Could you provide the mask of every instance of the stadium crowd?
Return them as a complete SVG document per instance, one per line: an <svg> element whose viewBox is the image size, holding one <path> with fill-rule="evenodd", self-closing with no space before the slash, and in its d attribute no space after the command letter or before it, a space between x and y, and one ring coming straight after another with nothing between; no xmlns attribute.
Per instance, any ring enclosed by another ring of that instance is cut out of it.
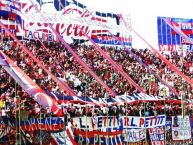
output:
<svg viewBox="0 0 193 145"><path fill-rule="evenodd" d="M67 83L74 91L78 96L93 97L114 97L107 93L105 89L86 71L64 47L61 43L50 43L44 42L46 48L41 46L40 41L23 41L23 44L32 52L35 57L43 63L45 67L63 82ZM70 117L86 115L89 116L98 115L116 115L145 116L161 114L174 115L181 114L181 105L179 104L159 102L160 103L152 102L145 103L143 102L138 102L138 103L119 105L103 106L104 107L67 104L63 105L63 111L68 113ZM29 111L29 118L37 116L41 113L44 115L53 115L49 110L44 109L36 102L25 92L22 89L6 72L1 65L0 70L0 96L1 116L14 116L18 111L17 109L19 104L23 110ZM146 90L146 93L150 95L156 95L171 99L180 99L181 96L176 96L165 86L161 83L152 75L148 73L147 69L140 64L126 51L118 47L102 47L103 50L127 72L130 77L137 83ZM73 49L96 74L118 95L130 95L139 92L125 80L102 56L95 50L94 46L82 44L84 45L71 46ZM0 49L7 55L36 83L47 92L57 93L64 96L68 94L59 88L57 84L53 81L50 76L45 73L20 47L16 42L0 41ZM170 85L176 89L180 94L184 95L186 99L193 99L193 93L192 86L186 83L172 71L163 62L147 49L137 49L129 48L134 53L157 74ZM183 71L187 76L192 77L193 73L193 65L192 61L193 57L193 53L189 52L184 56L175 51L168 55L164 54L166 58ZM193 106L187 105L185 109L187 113L192 114Z"/></svg>

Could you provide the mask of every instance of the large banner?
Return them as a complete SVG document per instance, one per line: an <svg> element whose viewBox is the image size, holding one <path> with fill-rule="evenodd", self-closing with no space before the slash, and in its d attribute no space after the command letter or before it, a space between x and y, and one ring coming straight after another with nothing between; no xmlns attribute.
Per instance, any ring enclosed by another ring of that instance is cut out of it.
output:
<svg viewBox="0 0 193 145"><path fill-rule="evenodd" d="M42 119L36 118L24 121L21 122L21 129L25 131L36 131L42 129L40 130L53 131L58 131L64 129L64 122L63 118L55 117L51 117L49 118L44 118Z"/></svg>
<svg viewBox="0 0 193 145"><path fill-rule="evenodd" d="M78 129L85 129L89 131L96 131L109 132L109 128L111 131L115 131L130 128L142 128L140 129L149 128L153 128L163 126L166 124L166 119L165 115L160 115L156 116L143 117L129 116L123 116L119 117L115 116L106 116L90 117L77 117L73 118L73 126Z"/></svg>
<svg viewBox="0 0 193 145"><path fill-rule="evenodd" d="M157 145L176 144L180 143L191 144L191 130L189 117L187 116L184 117L184 122L182 116L172 117L172 126L169 118L166 124L165 115L159 115L157 116L144 117L130 116L121 116L123 117L111 116L85 117L80 117L70 118L73 119L64 126L64 118L57 117L53 117L38 119L39 118L23 121L21 122L22 138L22 144L34 145L38 144L47 145L47 144L54 145L83 145L87 144L96 145L106 145L104 144L113 145ZM15 142L16 124L11 123L8 118L0 120L1 139L0 141L6 141L7 137L11 134ZM150 121L150 125L148 122L145 126L142 125L146 118ZM127 125L127 119L131 119L131 123ZM138 123L141 119L141 129ZM168 129L164 129L166 125ZM172 130L170 132L170 125ZM172 136L168 135L172 133Z"/></svg>
<svg viewBox="0 0 193 145"><path fill-rule="evenodd" d="M88 10L88 8L82 4L79 3L75 0L62 0L64 1L56 0L49 0L48 2L45 0L33 0L33 5L30 1L20 0L1 0L0 3L1 8L0 11L0 19L9 29L13 33L19 37L19 36L23 39L37 39L49 41L57 41L55 34L52 31L49 26L50 23L54 29L61 35L63 36L68 43L73 43L75 39L82 40L86 39L81 31L83 31L87 34L97 43L101 44L120 45L108 32L109 29L113 34L126 45L131 46L132 42L132 37L124 30L126 30L118 15L111 13L106 13L95 11ZM0 32L6 37L6 34L4 30L0 28ZM36 9L37 7L43 15L41 15Z"/></svg>
<svg viewBox="0 0 193 145"><path fill-rule="evenodd" d="M156 116L143 117L131 116L123 116L119 117L115 116L109 116L87 117L74 117L72 123L74 130L75 141L79 144L86 144L86 142L89 144L105 144L114 145L127 144L142 143L142 144L146 143L147 139L146 138L146 132L150 129L161 127L165 126L166 120L165 115L160 115ZM158 128L156 133L154 130L155 136L151 137L152 141L162 143L163 139L164 139L163 134L163 129L161 132Z"/></svg>
<svg viewBox="0 0 193 145"><path fill-rule="evenodd" d="M124 145L122 144L131 145L138 145L136 144L147 145L145 144L150 145L147 143L146 136L146 130L144 129L125 129L124 128L123 133L111 134L113 133L106 134L90 135L88 131L87 134L87 135L78 134L76 133L74 134L75 138L75 140L79 145L89 143L87 144L106 145L104 144L113 145Z"/></svg>
<svg viewBox="0 0 193 145"><path fill-rule="evenodd" d="M177 50L179 53L180 54L186 53L186 51L191 51L193 50L192 45L184 39L171 28L164 20L165 17L159 17L157 18L158 34L158 43L160 51L165 51L169 53L174 50ZM193 23L193 19L175 18L166 18L169 19L171 21L172 25L177 27L186 35L190 38L193 38L193 33L192 29Z"/></svg>
<svg viewBox="0 0 193 145"><path fill-rule="evenodd" d="M189 116L184 116L184 119L183 116L172 116L172 139L175 141L181 141L190 140L191 138L191 129L190 120Z"/></svg>
<svg viewBox="0 0 193 145"><path fill-rule="evenodd" d="M28 145L29 144L37 145L42 143L44 145L48 145L46 144L53 145L76 145L74 140L74 136L72 131L71 128L71 124L69 123L65 124L68 126L65 126L64 118L58 117L50 117L48 118L41 118L43 119L36 118L24 121L21 121L21 128L24 133L25 131L25 134L23 134L23 140L26 141L24 142L29 141ZM30 135L30 138L26 136L27 133L29 137Z"/></svg>
<svg viewBox="0 0 193 145"><path fill-rule="evenodd" d="M14 122L10 121L8 117L4 116L0 118L0 143L2 144L4 143L11 144L11 142L15 142L16 131L15 128Z"/></svg>
<svg viewBox="0 0 193 145"><path fill-rule="evenodd" d="M153 145L165 145L165 133L164 126L162 126L160 127L152 128L148 129L150 137L151 143Z"/></svg>
<svg viewBox="0 0 193 145"><path fill-rule="evenodd" d="M57 99L60 104L65 103L74 103L74 102L82 104L87 104L99 106L109 105L109 106L113 104L120 104L137 102L139 103L143 101L163 101L163 97L157 96L152 96L142 93L136 93L129 96L125 95L118 96L106 98L96 98L88 97L70 96L65 96L55 93L53 93L47 92L49 96L51 96L54 98L52 99Z"/></svg>
<svg viewBox="0 0 193 145"><path fill-rule="evenodd" d="M90 144L101 144L118 145L122 143L124 144L128 144L139 143L139 142L144 143L146 142L146 131L150 128L158 127L163 126L165 125L166 121L165 115L161 115L157 116L144 117L128 116L109 116L87 117L77 117L73 118L72 124L74 129L75 141L79 144L85 144L86 142Z"/></svg>
<svg viewBox="0 0 193 145"><path fill-rule="evenodd" d="M130 143L133 142L131 143L141 142L146 140L146 129L123 129L123 134L122 132L124 140L122 140L126 143Z"/></svg>

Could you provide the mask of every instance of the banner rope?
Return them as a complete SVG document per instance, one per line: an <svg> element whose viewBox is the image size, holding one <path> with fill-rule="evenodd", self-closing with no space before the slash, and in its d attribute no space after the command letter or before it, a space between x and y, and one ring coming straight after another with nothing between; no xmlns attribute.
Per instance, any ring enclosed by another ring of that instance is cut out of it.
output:
<svg viewBox="0 0 193 145"><path fill-rule="evenodd" d="M155 49L154 48L151 44L147 42L144 38L131 27L130 29L143 41L148 45L154 54L164 62L165 62L165 64L169 66L171 70L173 70L175 72L185 80L191 85L193 84L193 80L189 77L183 74L179 69L180 68L178 68L174 65L161 54ZM123 18L122 16L122 18L125 24L126 26L126 23L124 19Z"/></svg>
<svg viewBox="0 0 193 145"><path fill-rule="evenodd" d="M179 94L176 90L176 89L172 87L168 84L157 74L150 68L144 63L143 63L141 59L140 61L140 58L125 46L122 41L118 40L111 32L109 32L112 36L113 38L120 42L123 47L124 47L126 51L132 55L139 63L147 69L149 73L154 75L159 81L169 88L169 90L177 96L179 96Z"/></svg>
<svg viewBox="0 0 193 145"><path fill-rule="evenodd" d="M138 33L131 27L131 31L132 31L142 40L149 46L152 51L152 53L153 51L155 55L168 65L171 69L172 70L175 72L185 80L191 85L193 84L193 80L189 77L183 74L179 69L180 68L178 68L174 65L161 54L155 49L154 50L153 46L149 43ZM125 23L126 26L126 23L123 18L122 18Z"/></svg>
<svg viewBox="0 0 193 145"><path fill-rule="evenodd" d="M10 76L14 78L15 82L16 80L20 86L36 101L42 106L44 107L42 108L48 109L45 107L51 107L52 112L58 116L61 116L61 109L58 108L55 102L55 100L48 95L47 95L45 91L43 90L24 73L18 66L13 68L11 66L7 65L4 66L4 68ZM13 60L11 60L8 56L4 54L2 50L0 50L0 65L7 63L14 64ZM23 79L21 79L19 74L23 74ZM22 80L24 79L26 83L23 83ZM3 59L6 59L6 61L3 61ZM43 103L41 102L44 101Z"/></svg>
<svg viewBox="0 0 193 145"><path fill-rule="evenodd" d="M76 96L77 96L75 92L64 82L63 82L66 88L67 87L69 91L70 89L69 94L69 95ZM44 49L47 49L43 43L42 43L38 37L37 38L41 44ZM20 13L22 16L23 17L26 15L24 14L20 11ZM8 8L11 8L6 4L5 6ZM23 38L23 37L22 36L22 38ZM60 80L59 79L59 81L60 81ZM63 90L64 90L64 89L63 88Z"/></svg>
<svg viewBox="0 0 193 145"><path fill-rule="evenodd" d="M7 32L5 33L9 33L7 34L12 37L21 47L19 47L19 48L24 50L33 60L33 61L37 63L39 67L43 69L48 75L50 75L53 80L58 83L59 86L65 91L69 93L69 95L71 95L75 96L77 95L73 92L74 91L70 89L67 85L68 84L63 83L56 77L50 72L48 71L50 70L46 69L46 67L42 64L41 63L36 57L34 57L32 53L15 37L17 36L15 36L8 30L6 26L4 26L4 25L0 20L0 26Z"/></svg>
<svg viewBox="0 0 193 145"><path fill-rule="evenodd" d="M99 83L105 88L108 93L114 96L116 96L116 93L112 90L93 72L87 65L74 51L67 43L58 33L51 25L52 24L48 24L49 28L53 31L58 39L73 56L77 61L80 64L90 73L90 75L96 79L98 83ZM42 19L43 17L45 21L47 20L37 7L36 8L32 0L30 0L32 4L36 9L37 12L42 15Z"/></svg>
<svg viewBox="0 0 193 145"><path fill-rule="evenodd" d="M107 59L110 64L114 66L114 70L115 68L124 78L138 90L143 93L145 93L144 89L134 82L127 74L128 73L125 73L123 69L120 69L122 68L106 54L92 39L81 29L80 29L81 31L86 37L95 47L98 52ZM177 96L179 96L179 93L174 89L176 88L173 88L169 85L163 80L162 81L161 77L154 72L145 64L131 51L127 48L126 47L122 41L117 38L110 32L109 32L113 38L117 40L125 49L128 52L142 65L147 69L149 73L154 75L154 76L159 79L158 80L168 87L171 91L173 93ZM63 4L62 7L64 8ZM92 13L89 14L93 15Z"/></svg>
<svg viewBox="0 0 193 145"><path fill-rule="evenodd" d="M114 68L116 70L132 85L139 91L143 93L146 93L144 89L134 82L124 70L114 61L113 60L112 58L105 53L105 51L100 48L88 35L89 34L86 34L80 27L80 30L84 35L94 46L99 53L107 60L108 60L109 64L111 64ZM61 4L61 5L64 10L64 7L62 3ZM80 17L80 20L84 23L81 19Z"/></svg>

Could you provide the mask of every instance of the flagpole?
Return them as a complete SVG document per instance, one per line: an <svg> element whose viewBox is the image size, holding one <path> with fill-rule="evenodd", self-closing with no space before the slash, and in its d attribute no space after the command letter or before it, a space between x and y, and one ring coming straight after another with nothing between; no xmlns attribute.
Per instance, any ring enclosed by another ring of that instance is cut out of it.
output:
<svg viewBox="0 0 193 145"><path fill-rule="evenodd" d="M42 123L41 124L42 119L41 112L41 106L39 104L40 110L39 114L40 112L40 145L42 145L42 131L41 127Z"/></svg>
<svg viewBox="0 0 193 145"><path fill-rule="evenodd" d="M15 18L14 24L14 28L13 32L17 38L16 32L17 26L17 20ZM14 40L13 41L14 43Z"/></svg>
<svg viewBox="0 0 193 145"><path fill-rule="evenodd" d="M8 30L10 30L10 20L8 15ZM7 36L8 39L6 40L10 41L10 38L8 34L7 35Z"/></svg>
<svg viewBox="0 0 193 145"><path fill-rule="evenodd" d="M66 124L67 124L69 123L65 123L65 117L64 110L64 106L62 106L63 113L64 117L63 116L64 122L64 133L65 131L64 136L64 142L66 145L66 137L67 139L66 134ZM63 96L63 100L64 102L64 98ZM67 111L66 112L67 114Z"/></svg>
<svg viewBox="0 0 193 145"><path fill-rule="evenodd" d="M21 17L21 23L17 23L19 24L18 27L18 31L20 30L19 26L20 27L21 25L21 31L22 32L17 32L20 33L21 37L21 41L23 42L23 25L22 27L23 21L22 23L23 19ZM22 10L23 6L22 8L22 3L20 3L20 7Z"/></svg>
<svg viewBox="0 0 193 145"><path fill-rule="evenodd" d="M88 142L88 130L89 128L87 128L87 125L88 125L88 116L87 116L87 102L86 102L86 95L84 95L84 101L85 101L85 117L86 117L86 128L85 128L85 132L86 132L86 138L85 137L86 145L89 145L89 142ZM93 118L92 117L90 117L91 121L93 121ZM84 14L84 11L86 9L82 8ZM62 5L63 9L65 8L64 5ZM79 106L81 108L81 111L82 111L82 108L81 105ZM78 7L78 1L76 6ZM66 6L66 3L65 3L65 6ZM72 11L72 14L73 14L73 11ZM84 117L83 114L82 117ZM80 43L78 43L80 45ZM82 114L83 112L81 112ZM82 141L81 144L82 144ZM88 46L88 44L87 45ZM66 1L65 1L66 2Z"/></svg>
<svg viewBox="0 0 193 145"><path fill-rule="evenodd" d="M97 34L94 35L98 35L98 33L99 32L99 43L102 47L104 45L105 48L105 44L103 44L102 37L102 29L103 28L99 29L99 31L95 33ZM103 22L102 21L102 12L99 12L99 18L100 16L99 23ZM107 132L107 145L109 145L109 133L107 129ZM108 104L108 97L111 96L107 94L106 96L105 96L107 101L106 101ZM106 114L107 118L107 122L108 122L109 114L109 112ZM97 17L96 12L95 10L94 13L95 14L94 17L96 18ZM82 31L83 35L85 32ZM108 128L109 124L108 126L108 123L107 124L107 128ZM98 36L97 36L97 40L98 38ZM89 40L88 37L87 39ZM86 38L86 35L85 36ZM106 106L105 107L106 109Z"/></svg>
<svg viewBox="0 0 193 145"><path fill-rule="evenodd" d="M177 44L178 46L177 42L178 44L177 37L178 34L177 33L173 35L176 35L174 36L175 38L175 51L177 51ZM178 48L180 45L179 43L179 45Z"/></svg>
<svg viewBox="0 0 193 145"><path fill-rule="evenodd" d="M18 117L17 108L16 110L16 145L18 144L18 135L17 137L18 133L19 126L18 123ZM14 85L15 89L15 93L14 94L15 98L17 98L17 85L16 81L14 81L15 83L15 87ZM17 105L16 103L16 107L19 107Z"/></svg>
<svg viewBox="0 0 193 145"><path fill-rule="evenodd" d="M4 36L2 27L0 25L0 31L1 37L0 35L0 40L3 41L3 36ZM0 13L0 19L2 22L2 17Z"/></svg>
<svg viewBox="0 0 193 145"><path fill-rule="evenodd" d="M66 139L67 139L67 132L66 132L67 131L67 127L65 126L66 124L65 124L65 119L64 119L64 131L65 133L64 133L64 143L65 143L65 145L66 145ZM62 7L61 0L58 0L59 3L59 7L61 11L64 11L64 8ZM57 36L53 34L53 35L56 38L56 41L57 41ZM66 3L67 1L66 0L64 2L66 7ZM64 101L64 97L63 97L63 101ZM65 114L64 114L64 117L65 117ZM68 123L67 123L68 126ZM65 70L63 69L63 70ZM67 120L69 120L67 119ZM43 35L43 34L42 35ZM63 67L62 67L63 68ZM67 111L66 112L67 112Z"/></svg>
<svg viewBox="0 0 193 145"><path fill-rule="evenodd" d="M130 95L128 94L130 93L126 94L126 106L125 111L126 115L126 119L128 122L128 115L129 117L128 110L128 99L127 95ZM125 133L126 143L127 141L127 136L129 136L129 134L128 123L126 121L126 129ZM124 132L124 129L123 130Z"/></svg>
<svg viewBox="0 0 193 145"><path fill-rule="evenodd" d="M21 96L19 96L19 144L21 145L21 126L20 128L21 124Z"/></svg>
<svg viewBox="0 0 193 145"><path fill-rule="evenodd" d="M144 100L144 120L146 120L146 102ZM148 132L145 124L145 132L146 136L145 139L145 143L147 143L148 139L147 141L147 136Z"/></svg>
<svg viewBox="0 0 193 145"><path fill-rule="evenodd" d="M161 23L160 26L161 28L160 29L161 30L161 34L160 35L161 35L161 46L162 46L160 49L160 46L159 46L159 50L161 50L162 51L164 43L163 43L163 38L164 36L163 36L163 24L162 24L163 23L163 20L160 18ZM162 48L162 49L161 49Z"/></svg>
<svg viewBox="0 0 193 145"><path fill-rule="evenodd" d="M109 128L109 122L108 124L109 114L109 108L108 108L107 117L107 128ZM107 129L107 139L108 137L107 145L109 145L109 133ZM107 103L108 105L108 100L109 96L108 94L106 100L107 98ZM106 105L105 108L105 110L107 106L108 107L110 106Z"/></svg>
<svg viewBox="0 0 193 145"><path fill-rule="evenodd" d="M166 96L164 96L164 113L167 121L166 108L165 107L166 103L165 98L166 100ZM164 135L164 144L166 145L166 124L165 122Z"/></svg>
<svg viewBox="0 0 193 145"><path fill-rule="evenodd" d="M85 109L86 121L86 145L89 145L89 142L87 142L89 139L87 141L88 135L88 129L90 128L87 128L88 122L87 118L88 119L87 113L88 107L87 109L86 95L84 95L85 103ZM85 10L83 7L83 14ZM91 118L91 121L93 121L93 118ZM86 41L87 45L88 46L89 46L87 42ZM78 8L78 4L77 2L77 6ZM80 42L79 45L81 45ZM93 90L93 92L94 92L94 91ZM92 95L92 97L93 97L93 96ZM82 108L81 107L81 109L82 109ZM94 140L94 142L95 142L95 141Z"/></svg>
<svg viewBox="0 0 193 145"><path fill-rule="evenodd" d="M16 137L16 144L22 145L21 144L21 126L20 128L21 124L20 125L21 121L21 112L20 108L21 110L20 104L21 106L21 96L17 96L17 83L15 80L15 98L19 97L17 98L19 99L18 108L18 114L16 110L16 127L19 127L15 129L17 130ZM18 123L17 121L18 119Z"/></svg>
<svg viewBox="0 0 193 145"><path fill-rule="evenodd" d="M23 43L24 37L24 19L21 18L21 29L22 41ZM21 7L23 8L23 3L21 3Z"/></svg>
<svg viewBox="0 0 193 145"><path fill-rule="evenodd" d="M172 37L172 30L170 26L169 29L170 41L171 46L170 49L170 55L171 57L174 47Z"/></svg>
<svg viewBox="0 0 193 145"><path fill-rule="evenodd" d="M167 50L166 51L170 50L169 49L168 38L168 34L167 29L168 25L166 23L165 29L166 30L164 30L166 35L165 40L167 46Z"/></svg>
<svg viewBox="0 0 193 145"><path fill-rule="evenodd" d="M182 95L181 100L182 111L183 125L183 134L185 131L184 127L185 123L185 115L184 106L185 92L185 84L183 80L181 78L183 85L182 83L183 87L183 91L181 97ZM183 136L183 145L184 143L184 134Z"/></svg>

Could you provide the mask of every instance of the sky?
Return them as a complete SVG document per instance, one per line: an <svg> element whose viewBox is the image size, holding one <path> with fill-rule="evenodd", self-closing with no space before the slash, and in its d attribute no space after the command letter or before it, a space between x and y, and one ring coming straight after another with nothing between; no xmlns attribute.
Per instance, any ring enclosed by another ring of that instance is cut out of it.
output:
<svg viewBox="0 0 193 145"><path fill-rule="evenodd" d="M134 29L148 42L155 48L157 49L158 47L157 25L157 16L169 17L182 18L186 18L193 19L193 0L76 0L79 2L84 4L89 8L93 10L97 10L103 12L112 12L116 13L129 14L131 17L131 24ZM132 34L133 38L133 47L138 48L146 48L147 46L143 41L139 39L136 35Z"/></svg>

